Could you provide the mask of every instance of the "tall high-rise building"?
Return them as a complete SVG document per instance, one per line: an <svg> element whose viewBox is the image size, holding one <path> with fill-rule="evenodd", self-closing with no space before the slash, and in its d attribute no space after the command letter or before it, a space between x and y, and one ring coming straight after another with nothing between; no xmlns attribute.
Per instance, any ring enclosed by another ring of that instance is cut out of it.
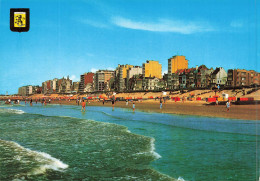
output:
<svg viewBox="0 0 260 181"><path fill-rule="evenodd" d="M142 67L138 66L134 66L134 67L128 69L127 72L127 79L129 79L133 77L134 75L138 75L142 74Z"/></svg>
<svg viewBox="0 0 260 181"><path fill-rule="evenodd" d="M143 63L143 68L142 73L144 77L155 77L161 79L162 77L162 66L163 65L159 64L159 61L147 60L146 63Z"/></svg>
<svg viewBox="0 0 260 181"><path fill-rule="evenodd" d="M182 69L187 69L188 67L188 60L185 59L185 56L181 56L177 55L176 56L172 56L174 57L168 59L168 73L171 74L176 72L177 70Z"/></svg>
<svg viewBox="0 0 260 181"><path fill-rule="evenodd" d="M115 84L116 82L116 88L118 91L122 91L126 89L127 85L126 86L127 75L127 71L131 68L135 66L131 65L121 65L119 64L115 71L116 75L115 75L116 80Z"/></svg>
<svg viewBox="0 0 260 181"><path fill-rule="evenodd" d="M27 86L19 87L18 91L18 95L24 96L28 96L33 94L36 92L33 92L33 87L34 87L36 86L28 85Z"/></svg>
<svg viewBox="0 0 260 181"><path fill-rule="evenodd" d="M87 92L85 91L89 92L93 89L94 73L90 72L86 73L85 73L80 76L79 92ZM88 88L88 90L85 89Z"/></svg>
<svg viewBox="0 0 260 181"><path fill-rule="evenodd" d="M133 76L138 75L136 76L141 75L142 75L142 67L138 66L135 66L130 68L127 70L126 87L126 89L129 90L130 88L130 83L129 81Z"/></svg>
<svg viewBox="0 0 260 181"><path fill-rule="evenodd" d="M114 71L110 70L99 70L95 73L94 78L94 85L95 91L104 91L108 90L109 91L110 89L109 84L109 80L114 77Z"/></svg>

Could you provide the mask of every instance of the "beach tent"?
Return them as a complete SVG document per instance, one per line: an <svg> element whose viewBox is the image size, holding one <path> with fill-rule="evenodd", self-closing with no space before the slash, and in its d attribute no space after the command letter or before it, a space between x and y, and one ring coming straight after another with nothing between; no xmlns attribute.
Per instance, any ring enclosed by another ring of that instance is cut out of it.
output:
<svg viewBox="0 0 260 181"><path fill-rule="evenodd" d="M196 100L201 100L201 97L197 97Z"/></svg>
<svg viewBox="0 0 260 181"><path fill-rule="evenodd" d="M228 100L235 101L236 101L236 97L229 97Z"/></svg>

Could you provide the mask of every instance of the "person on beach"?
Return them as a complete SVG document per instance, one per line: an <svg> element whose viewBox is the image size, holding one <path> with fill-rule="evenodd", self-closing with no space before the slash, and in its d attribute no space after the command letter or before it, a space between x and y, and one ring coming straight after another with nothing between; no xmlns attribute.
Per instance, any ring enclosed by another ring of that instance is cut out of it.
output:
<svg viewBox="0 0 260 181"><path fill-rule="evenodd" d="M114 111L114 106L115 102L113 98L112 101L112 105Z"/></svg>
<svg viewBox="0 0 260 181"><path fill-rule="evenodd" d="M84 98L82 101L82 107L81 111L84 109L85 112L86 103L84 102Z"/></svg>
<svg viewBox="0 0 260 181"><path fill-rule="evenodd" d="M218 105L218 98L216 98L216 105Z"/></svg>
<svg viewBox="0 0 260 181"><path fill-rule="evenodd" d="M226 104L227 109L227 113L230 109L230 106L231 104L229 99Z"/></svg>
<svg viewBox="0 0 260 181"><path fill-rule="evenodd" d="M126 106L128 106L128 100L126 100Z"/></svg>
<svg viewBox="0 0 260 181"><path fill-rule="evenodd" d="M103 106L105 102L105 99L103 99Z"/></svg>
<svg viewBox="0 0 260 181"><path fill-rule="evenodd" d="M135 103L133 101L133 112L135 112Z"/></svg>
<svg viewBox="0 0 260 181"><path fill-rule="evenodd" d="M32 106L32 98L30 101L30 106Z"/></svg>
<svg viewBox="0 0 260 181"><path fill-rule="evenodd" d="M160 109L162 109L162 98L160 98Z"/></svg>

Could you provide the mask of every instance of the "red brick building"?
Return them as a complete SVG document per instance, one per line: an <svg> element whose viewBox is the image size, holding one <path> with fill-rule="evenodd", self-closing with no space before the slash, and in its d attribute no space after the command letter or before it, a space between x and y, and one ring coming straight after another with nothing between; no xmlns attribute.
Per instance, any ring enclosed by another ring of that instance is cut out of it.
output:
<svg viewBox="0 0 260 181"><path fill-rule="evenodd" d="M229 69L228 71L227 86L237 87L238 86L245 86L260 85L260 74L257 72L253 70L249 70L249 71L242 69Z"/></svg>

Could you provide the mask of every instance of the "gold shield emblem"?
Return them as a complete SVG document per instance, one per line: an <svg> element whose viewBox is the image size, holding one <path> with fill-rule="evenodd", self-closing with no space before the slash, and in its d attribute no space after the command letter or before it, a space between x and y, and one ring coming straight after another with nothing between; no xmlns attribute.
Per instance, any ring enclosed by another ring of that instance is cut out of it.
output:
<svg viewBox="0 0 260 181"><path fill-rule="evenodd" d="M28 32L30 28L30 12L29 8L10 8L10 30L14 32Z"/></svg>
<svg viewBox="0 0 260 181"><path fill-rule="evenodd" d="M14 27L26 27L26 13L24 12L14 12Z"/></svg>

